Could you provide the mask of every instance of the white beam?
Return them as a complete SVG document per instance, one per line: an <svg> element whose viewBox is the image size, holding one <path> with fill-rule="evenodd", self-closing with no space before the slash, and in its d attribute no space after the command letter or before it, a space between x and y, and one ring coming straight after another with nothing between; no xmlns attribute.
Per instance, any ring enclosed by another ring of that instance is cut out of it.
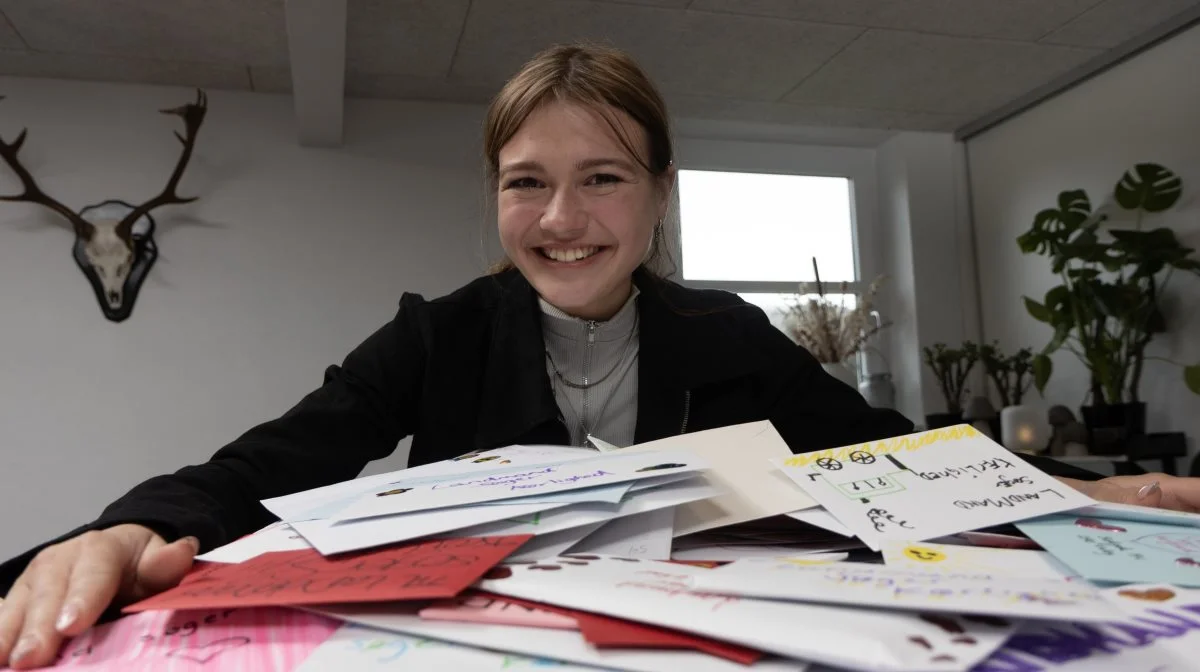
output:
<svg viewBox="0 0 1200 672"><path fill-rule="evenodd" d="M303 146L322 147L336 147L342 144L346 50L346 24L347 0L286 0L285 14L298 142Z"/></svg>

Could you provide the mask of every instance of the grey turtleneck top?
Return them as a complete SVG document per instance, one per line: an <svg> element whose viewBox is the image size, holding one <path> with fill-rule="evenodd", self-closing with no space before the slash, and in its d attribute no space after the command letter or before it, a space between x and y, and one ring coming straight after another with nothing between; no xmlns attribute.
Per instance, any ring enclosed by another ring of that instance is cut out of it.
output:
<svg viewBox="0 0 1200 672"><path fill-rule="evenodd" d="M638 318L636 303L638 291L635 285L628 300L613 317L605 321L586 320L568 315L539 297L547 359L546 365L557 402L570 434L572 445L586 446L588 434L619 447L633 445L637 411Z"/></svg>

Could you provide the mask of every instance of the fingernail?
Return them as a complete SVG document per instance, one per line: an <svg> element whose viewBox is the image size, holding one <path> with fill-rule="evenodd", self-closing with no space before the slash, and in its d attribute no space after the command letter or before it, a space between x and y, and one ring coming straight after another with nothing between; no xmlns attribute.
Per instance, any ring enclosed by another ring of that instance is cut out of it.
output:
<svg viewBox="0 0 1200 672"><path fill-rule="evenodd" d="M200 543L197 537L192 536L188 536L181 539L186 543L192 547L194 553L198 553L200 549Z"/></svg>
<svg viewBox="0 0 1200 672"><path fill-rule="evenodd" d="M1144 499L1154 494L1160 490L1160 486L1158 481L1155 481L1140 488L1137 494L1139 499Z"/></svg>
<svg viewBox="0 0 1200 672"><path fill-rule="evenodd" d="M10 662L15 664L19 662L37 649L38 645L38 640L32 636L23 636L17 643L10 657Z"/></svg>
<svg viewBox="0 0 1200 672"><path fill-rule="evenodd" d="M77 604L73 603L69 603L63 606L55 626L60 632L69 628L76 620L79 614L79 608Z"/></svg>

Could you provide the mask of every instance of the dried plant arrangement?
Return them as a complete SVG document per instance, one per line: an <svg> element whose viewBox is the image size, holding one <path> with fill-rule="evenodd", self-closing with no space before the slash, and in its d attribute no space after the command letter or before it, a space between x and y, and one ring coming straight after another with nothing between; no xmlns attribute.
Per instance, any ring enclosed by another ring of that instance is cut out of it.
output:
<svg viewBox="0 0 1200 672"><path fill-rule="evenodd" d="M883 276L877 277L860 295L850 291L848 283L840 282L841 299L835 300L827 296L814 257L813 264L816 281L817 296L813 298L794 300L784 314L784 323L788 332L799 345L807 350L821 363L841 363L862 350L869 339L889 324L880 321L874 309L874 298L883 282ZM846 295L856 295L854 307L846 305Z"/></svg>

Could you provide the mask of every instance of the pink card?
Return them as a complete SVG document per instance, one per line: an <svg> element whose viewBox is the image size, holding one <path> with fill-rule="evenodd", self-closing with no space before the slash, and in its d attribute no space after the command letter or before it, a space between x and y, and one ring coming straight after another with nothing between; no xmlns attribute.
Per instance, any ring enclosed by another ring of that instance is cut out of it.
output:
<svg viewBox="0 0 1200 672"><path fill-rule="evenodd" d="M205 670L245 670L290 672L341 625L340 621L319 615L287 608L258 608L178 611L156 610L129 615L95 627L63 644L55 668L81 668L90 672L189 672Z"/></svg>
<svg viewBox="0 0 1200 672"><path fill-rule="evenodd" d="M515 604L480 595L464 595L450 600L438 601L420 610L418 614L422 619L439 620L573 630L579 629L576 621L571 617L524 605Z"/></svg>

